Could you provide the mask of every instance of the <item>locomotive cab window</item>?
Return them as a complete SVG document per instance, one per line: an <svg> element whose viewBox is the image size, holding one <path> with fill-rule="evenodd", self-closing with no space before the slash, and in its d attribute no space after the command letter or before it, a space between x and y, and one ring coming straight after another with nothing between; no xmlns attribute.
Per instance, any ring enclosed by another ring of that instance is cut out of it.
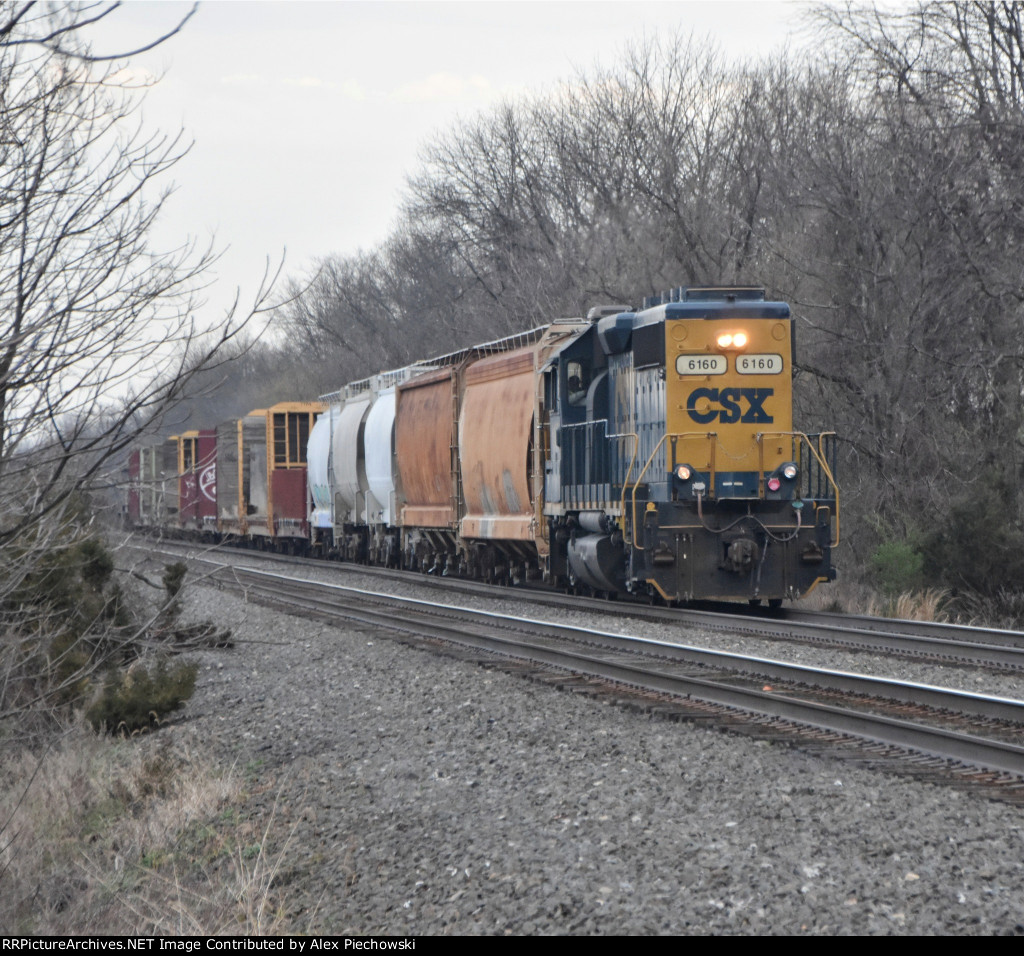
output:
<svg viewBox="0 0 1024 956"><path fill-rule="evenodd" d="M590 380L589 369L580 361L573 360L566 363L566 396L569 405L578 407L585 406Z"/></svg>

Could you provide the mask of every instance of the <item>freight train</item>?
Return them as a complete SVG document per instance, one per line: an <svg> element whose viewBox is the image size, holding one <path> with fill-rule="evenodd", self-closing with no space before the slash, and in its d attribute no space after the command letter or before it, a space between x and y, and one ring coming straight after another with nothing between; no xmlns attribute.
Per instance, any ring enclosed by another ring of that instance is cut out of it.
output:
<svg viewBox="0 0 1024 956"><path fill-rule="evenodd" d="M640 310L616 304L593 309L586 318L557 319L538 328L353 382L313 403L281 403L203 431L190 431L131 454L128 515L135 526L171 528L264 548L501 583L532 583L609 596L628 593L667 603L717 599L781 604L836 578L831 555L840 535L835 434L808 435L793 429L794 326L788 304L767 300L763 288L687 288L645 301Z"/></svg>

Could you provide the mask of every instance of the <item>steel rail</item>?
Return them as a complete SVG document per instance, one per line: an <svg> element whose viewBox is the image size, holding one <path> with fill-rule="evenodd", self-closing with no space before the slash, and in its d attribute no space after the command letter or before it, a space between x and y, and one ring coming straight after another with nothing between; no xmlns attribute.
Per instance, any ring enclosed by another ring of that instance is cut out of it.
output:
<svg viewBox="0 0 1024 956"><path fill-rule="evenodd" d="M529 618L445 604L287 576L257 569L233 569L236 577L287 582L294 592L308 598L327 593L352 601L373 602L398 608L407 615L457 616L460 620L491 627L514 627L532 634L600 647L606 650L644 655L711 668L720 668L771 680L805 684L846 693L880 697L902 703L955 711L1024 725L1024 701L846 671L815 667L756 656L716 650L674 642L565 625Z"/></svg>
<svg viewBox="0 0 1024 956"><path fill-rule="evenodd" d="M629 602L611 602L575 597L538 589L501 588L472 581L416 575L416 583L492 598L518 599L544 605L600 612L618 617L625 616L675 625L686 624L711 630L769 638L820 643L886 655L899 654L913 657L1006 670L1024 670L1024 633L947 624L847 616L800 610L788 610L781 616L683 608L651 607ZM409 582L409 572L351 565L340 565L354 572ZM241 554L303 565L309 560L245 551ZM853 619L857 626L842 623Z"/></svg>
<svg viewBox="0 0 1024 956"><path fill-rule="evenodd" d="M689 698L913 750L1024 778L1024 746L941 727L799 698L793 693L745 687L736 682L738 674L807 684L1015 723L1024 724L1024 702L852 673L805 667L776 661L579 628L424 601L297 578L257 569L218 568L214 576L247 591L255 590L272 599L302 609L334 614L371 626L441 639L487 652L538 662L584 676L613 681L644 690ZM661 661L610 660L563 646L552 646L552 639L578 646L580 642L618 653L639 648ZM733 670L732 676L711 678L665 671L664 657L676 662ZM535 632L526 639L509 636L509 628Z"/></svg>
<svg viewBox="0 0 1024 956"><path fill-rule="evenodd" d="M1024 647L1024 631L932 621L919 621L809 610L804 608L787 608L784 615L797 624L813 624L836 625L840 622L850 622L859 630L888 632L911 636L923 636L970 642L976 641L994 645Z"/></svg>

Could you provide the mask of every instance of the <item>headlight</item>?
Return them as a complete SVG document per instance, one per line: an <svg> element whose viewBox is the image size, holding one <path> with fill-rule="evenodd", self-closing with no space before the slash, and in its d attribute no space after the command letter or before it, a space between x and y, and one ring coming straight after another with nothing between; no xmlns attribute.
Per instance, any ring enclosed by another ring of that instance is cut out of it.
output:
<svg viewBox="0 0 1024 956"><path fill-rule="evenodd" d="M716 339L717 346L721 349L744 349L748 343L749 339L748 335L743 331L736 331L734 332L724 332L719 334Z"/></svg>
<svg viewBox="0 0 1024 956"><path fill-rule="evenodd" d="M692 475L692 469L687 465L681 464L676 467L675 473L677 478L682 481L688 481Z"/></svg>
<svg viewBox="0 0 1024 956"><path fill-rule="evenodd" d="M794 463L786 463L782 469L782 473L785 478L790 481L794 480L797 476L798 472L798 466Z"/></svg>

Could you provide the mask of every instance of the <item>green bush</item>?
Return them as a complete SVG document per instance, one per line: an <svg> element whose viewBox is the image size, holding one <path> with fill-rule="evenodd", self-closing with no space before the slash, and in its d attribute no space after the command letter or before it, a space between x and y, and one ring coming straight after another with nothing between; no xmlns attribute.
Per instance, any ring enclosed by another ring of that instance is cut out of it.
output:
<svg viewBox="0 0 1024 956"><path fill-rule="evenodd" d="M153 604L127 575L117 575L114 556L98 531L88 500L83 498L63 515L60 527L43 539L30 533L7 544L0 556L0 628L6 637L0 695L0 740L13 735L46 733L64 725L73 710L84 709L92 727L131 733L150 726L184 704L194 691L197 665L160 660L146 668L138 660L154 641L171 653L194 647L230 647L230 633L209 623L185 625L179 622L181 593L188 565L180 562L167 565L162 575L163 591L155 621ZM134 576L152 587L155 583L137 572Z"/></svg>
<svg viewBox="0 0 1024 956"><path fill-rule="evenodd" d="M8 640L6 680L0 688L0 710L17 710L29 705L24 702L38 701L41 708L81 705L90 690L91 674L114 663L124 663L137 656L127 648L134 635L124 592L113 576L114 560L104 542L87 526L83 528L70 519L55 545L43 550L31 536L13 541L5 550L0 568L0 591L7 595L0 603L0 621Z"/></svg>
<svg viewBox="0 0 1024 956"><path fill-rule="evenodd" d="M889 540L879 545L870 557L870 576L873 584L887 596L891 597L908 591L920 589L924 584L924 556L909 542L901 540Z"/></svg>
<svg viewBox="0 0 1024 956"><path fill-rule="evenodd" d="M150 670L137 662L127 672L112 671L108 674L100 695L86 711L86 718L97 731L104 727L111 733L132 733L155 725L167 714L183 706L193 693L198 670L197 663L181 662L171 668L165 658L159 658Z"/></svg>
<svg viewBox="0 0 1024 956"><path fill-rule="evenodd" d="M31 555L30 547L23 559L32 563L32 568L12 591L4 609L11 615L27 612L28 621L43 621L46 628L52 627L51 617L58 617L63 627L78 636L101 622L119 624L127 622L121 589L112 580L113 558L103 542L90 534L39 555ZM12 547L13 565L18 559L19 544Z"/></svg>

